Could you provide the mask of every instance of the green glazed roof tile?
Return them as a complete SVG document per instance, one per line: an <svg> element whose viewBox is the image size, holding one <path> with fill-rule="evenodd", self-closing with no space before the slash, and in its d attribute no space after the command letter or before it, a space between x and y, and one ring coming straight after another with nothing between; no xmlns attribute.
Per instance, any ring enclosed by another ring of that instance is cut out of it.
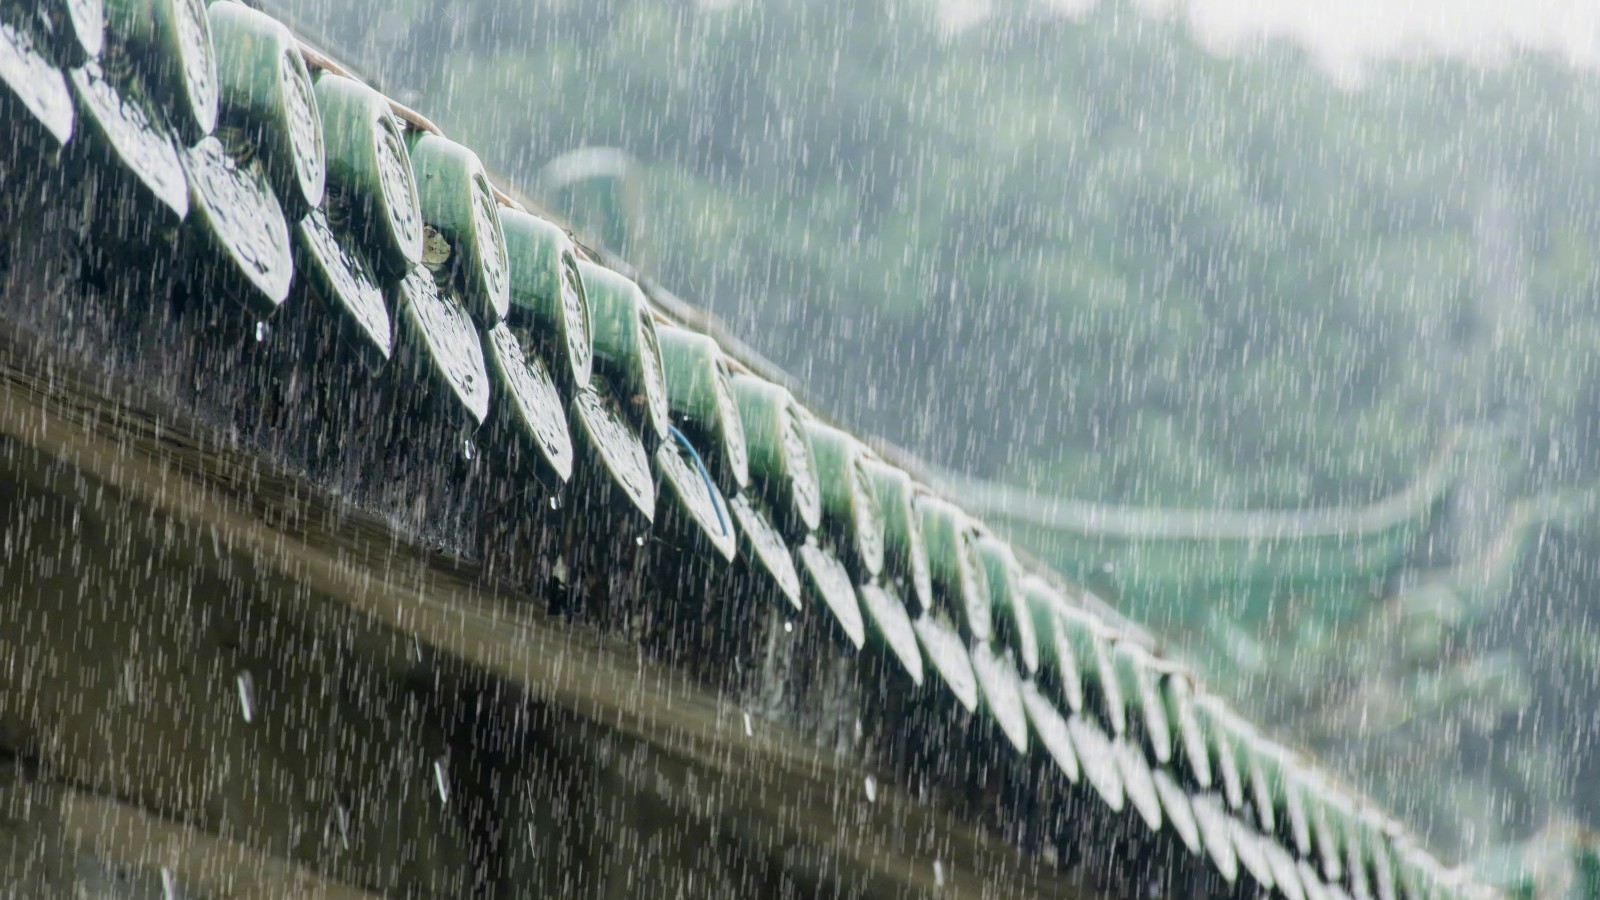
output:
<svg viewBox="0 0 1600 900"><path fill-rule="evenodd" d="M917 505L928 553L936 608L945 609L970 641L985 642L991 638L993 631L986 576L975 551L972 521L958 507L938 497L928 496Z"/></svg>
<svg viewBox="0 0 1600 900"><path fill-rule="evenodd" d="M1157 793L1151 768L1144 752L1134 745L1126 735L1112 740L1113 755L1129 801L1148 829L1153 832L1160 832L1164 821L1160 798Z"/></svg>
<svg viewBox="0 0 1600 900"><path fill-rule="evenodd" d="M181 154L191 195L185 227L202 249L210 288L240 304L261 319L271 315L288 295L294 266L288 224L261 168L252 162L242 164L234 160L215 137L204 139Z"/></svg>
<svg viewBox="0 0 1600 900"><path fill-rule="evenodd" d="M521 476L529 476L548 487L565 483L573 472L574 450L567 423L566 406L543 359L535 353L529 354L507 324L503 322L483 335L484 353L491 382L491 396L496 399L491 408L491 420L497 427L490 432L490 439L504 439L504 445L492 449L507 458L509 471Z"/></svg>
<svg viewBox="0 0 1600 900"><path fill-rule="evenodd" d="M126 172L137 186L141 211L148 218L140 226L158 229L174 227L189 213L189 191L178 150L169 129L137 97L127 96L106 78L98 63L91 62L69 74L77 115L74 148L102 170L114 167L113 179Z"/></svg>
<svg viewBox="0 0 1600 900"><path fill-rule="evenodd" d="M212 134L218 120L219 81L207 14L202 0L106 0L105 11L110 33L103 55L122 59L116 64L129 67L143 85L150 100L161 110L186 146Z"/></svg>
<svg viewBox="0 0 1600 900"><path fill-rule="evenodd" d="M1152 771L1153 782L1162 807L1167 825L1178 835L1186 848L1193 854L1199 854L1203 852L1200 830L1188 795L1165 767L1154 767Z"/></svg>
<svg viewBox="0 0 1600 900"><path fill-rule="evenodd" d="M1112 637L1105 625L1096 617L1086 611L1069 606L1060 608L1057 618L1057 629L1071 647L1084 688L1085 701L1095 709L1113 734L1121 734L1126 731L1127 721L1126 705L1111 655Z"/></svg>
<svg viewBox="0 0 1600 900"><path fill-rule="evenodd" d="M671 545L732 561L737 544L733 521L724 498L704 465L697 449L680 432L674 434L674 439L663 442L654 455L654 467L657 483L657 510L653 519L657 538Z"/></svg>
<svg viewBox="0 0 1600 900"><path fill-rule="evenodd" d="M1364 829L1352 800L1341 793L1330 806L1330 812L1338 819L1335 828L1339 836L1345 879L1353 896L1361 900L1373 900L1373 887L1370 877L1370 859L1366 846Z"/></svg>
<svg viewBox="0 0 1600 900"><path fill-rule="evenodd" d="M1339 883L1345 875L1338 810L1334 808L1333 788L1324 777L1308 768L1301 768L1296 779L1291 781L1291 797L1295 796L1292 785L1298 785L1298 795L1302 800L1305 818L1309 827L1321 870L1329 884Z"/></svg>
<svg viewBox="0 0 1600 900"><path fill-rule="evenodd" d="M1111 811L1118 812L1123 810L1127 801L1127 793L1121 773L1113 740L1093 720L1082 714L1071 714L1067 720L1067 727L1087 781Z"/></svg>
<svg viewBox="0 0 1600 900"><path fill-rule="evenodd" d="M1183 757L1183 769L1199 788L1210 788L1213 783L1210 748L1195 705L1195 687L1191 675L1181 669L1167 672L1161 683L1163 689L1167 718L1173 725Z"/></svg>
<svg viewBox="0 0 1600 900"><path fill-rule="evenodd" d="M1232 715L1221 699L1212 694L1200 693L1194 700L1194 712L1207 746L1213 780L1220 788L1230 810L1239 810L1245 802L1244 778L1240 770L1231 730L1226 723L1226 718Z"/></svg>
<svg viewBox="0 0 1600 900"><path fill-rule="evenodd" d="M508 313L510 276L506 244L496 200L483 167L476 154L464 146L432 133L419 133L410 138L409 153L423 224L423 264L455 291L478 326L487 330L500 322Z"/></svg>
<svg viewBox="0 0 1600 900"><path fill-rule="evenodd" d="M401 129L386 99L368 86L341 75L323 73L315 78L315 101L322 123L326 163L325 198L330 223L336 231L353 236L353 245L364 256L382 281L398 281L422 260L423 224L415 179Z"/></svg>
<svg viewBox="0 0 1600 900"><path fill-rule="evenodd" d="M16 113L5 113L19 104L50 137L57 149L70 141L74 127L74 112L71 94L63 74L38 49L31 34L11 23L0 21L0 79L11 96L0 107L0 115L4 115L6 121L15 121Z"/></svg>
<svg viewBox="0 0 1600 900"><path fill-rule="evenodd" d="M443 392L443 398L455 403L474 428L486 419L490 402L490 383L485 364L481 339L461 303L447 291L441 291L426 270L417 268L396 286L391 306L396 310L396 350L418 383Z"/></svg>
<svg viewBox="0 0 1600 900"><path fill-rule="evenodd" d="M861 605L865 613L864 619L869 637L889 649L915 684L920 686L924 681L923 661L911 620L894 586L868 583L858 585L857 590Z"/></svg>
<svg viewBox="0 0 1600 900"><path fill-rule="evenodd" d="M977 681L965 642L956 629L941 613L925 611L913 621L913 627L926 660L960 704L969 712L977 712L979 698Z"/></svg>
<svg viewBox="0 0 1600 900"><path fill-rule="evenodd" d="M789 546L761 506L748 494L742 494L731 500L730 509L738 533L740 561L766 576L779 598L797 611L802 609L800 580Z"/></svg>
<svg viewBox="0 0 1600 900"><path fill-rule="evenodd" d="M852 647L860 649L865 643L865 628L855 588L847 568L830 552L812 540L807 540L797 551L803 593L812 603L827 611L838 625L841 634Z"/></svg>
<svg viewBox="0 0 1600 900"><path fill-rule="evenodd" d="M292 235L296 281L317 298L329 315L333 317L348 346L369 371L376 373L388 362L393 348L392 324L382 290L365 258L348 250L328 224L321 209L309 213L296 224Z"/></svg>
<svg viewBox="0 0 1600 900"><path fill-rule="evenodd" d="M526 347L536 347L551 371L564 395L570 396L588 385L592 370L591 318L573 241L558 225L525 212L507 208L499 211L508 254L509 284L507 322Z"/></svg>
<svg viewBox="0 0 1600 900"><path fill-rule="evenodd" d="M622 274L592 263L579 261L578 266L590 312L595 373L609 380L626 415L651 453L667 438L670 420L656 329L647 299L636 283Z"/></svg>
<svg viewBox="0 0 1600 900"><path fill-rule="evenodd" d="M1214 792L1205 792L1192 797L1190 803L1202 844L1218 873L1229 884L1235 883L1239 873L1239 863L1232 836L1228 813L1224 807L1222 798Z"/></svg>
<svg viewBox="0 0 1600 900"><path fill-rule="evenodd" d="M1078 784L1081 778L1081 768L1066 720L1053 702L1041 692L1038 685L1032 679L1022 683L1022 694L1025 710L1033 732L1058 768L1072 784Z"/></svg>
<svg viewBox="0 0 1600 900"><path fill-rule="evenodd" d="M822 531L835 545L857 583L866 583L879 577L884 567L884 519L875 488L869 480L864 466L868 457L866 447L854 437L839 429L808 419L804 425L812 447L822 491Z"/></svg>
<svg viewBox="0 0 1600 900"><path fill-rule="evenodd" d="M979 533L974 544L988 584L996 642L1015 653L1023 675L1031 676L1038 669L1040 652L1038 639L1027 600L1021 588L1021 569L1009 545L990 534Z"/></svg>
<svg viewBox="0 0 1600 900"><path fill-rule="evenodd" d="M206 10L216 54L219 85L218 135L236 156L235 146L248 147L258 159L278 201L289 220L296 221L322 203L326 185L326 156L315 92L297 41L285 26L270 17L231 0L218 0Z"/></svg>
<svg viewBox="0 0 1600 900"><path fill-rule="evenodd" d="M1242 772L1247 776L1248 791L1257 823L1263 832L1272 834L1276 829L1281 818L1277 815L1278 796L1282 789L1281 766L1275 756L1269 756L1268 739L1241 717L1234 715L1228 720Z"/></svg>
<svg viewBox="0 0 1600 900"><path fill-rule="evenodd" d="M65 69L77 67L98 56L103 49L105 34L105 8L103 0L37 0L34 6L32 24L44 50L48 53L55 65Z"/></svg>
<svg viewBox="0 0 1600 900"><path fill-rule="evenodd" d="M1400 900L1400 887L1397 879L1396 862L1392 839L1400 832L1399 825L1368 806L1363 812L1365 850L1370 861L1373 896L1379 900Z"/></svg>
<svg viewBox="0 0 1600 900"><path fill-rule="evenodd" d="M876 491L878 503L884 519L885 551L884 576L897 585L899 593L919 612L929 609L932 603L932 578L927 548L921 529L921 520L916 508L923 490L902 470L875 458L869 458L862 462L869 481Z"/></svg>
<svg viewBox="0 0 1600 900"><path fill-rule="evenodd" d="M773 514L773 521L791 541L802 541L821 525L822 492L810 438L804 424L805 414L786 389L753 375L739 374L733 377L732 385L746 439L753 490L762 495Z"/></svg>
<svg viewBox="0 0 1600 900"><path fill-rule="evenodd" d="M750 482L747 445L726 359L715 340L684 328L659 326L657 332L667 390L668 403L674 424L695 443L720 490L727 496L738 495Z"/></svg>
<svg viewBox="0 0 1600 900"><path fill-rule="evenodd" d="M1026 753L1028 749L1028 721L1022 698L1022 680L1011 657L997 653L990 644L981 641L971 648L970 655L980 689L981 705L999 727L1002 733L1018 752Z"/></svg>
<svg viewBox="0 0 1600 900"><path fill-rule="evenodd" d="M1123 698L1137 714L1142 736L1156 762L1162 764L1170 763L1172 756L1172 726L1167 717L1166 704L1161 687L1161 673L1154 658L1142 647L1131 641L1118 641L1113 648L1111 657Z"/></svg>
<svg viewBox="0 0 1600 900"><path fill-rule="evenodd" d="M1066 605L1065 597L1043 578L1029 574L1022 579L1021 588L1032 617L1040 651L1039 679L1056 691L1069 712L1080 712L1084 705L1083 679L1079 670L1079 664L1071 641L1060 621L1061 611Z"/></svg>
<svg viewBox="0 0 1600 900"><path fill-rule="evenodd" d="M1263 758L1270 761L1267 765L1269 780L1273 787L1273 796L1281 829L1287 830L1300 856L1309 859L1317 850L1318 831L1314 823L1314 810L1320 807L1312 784L1308 782L1301 762L1293 752L1278 745L1269 743Z"/></svg>

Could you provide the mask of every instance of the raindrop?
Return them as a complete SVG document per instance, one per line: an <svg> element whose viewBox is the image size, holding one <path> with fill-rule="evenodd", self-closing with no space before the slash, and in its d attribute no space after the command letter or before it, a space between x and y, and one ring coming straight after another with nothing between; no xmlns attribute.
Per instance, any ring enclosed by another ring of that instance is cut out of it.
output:
<svg viewBox="0 0 1600 900"><path fill-rule="evenodd" d="M137 702L137 683L133 662L129 660L124 662L123 673L123 685L126 701L131 705Z"/></svg>
<svg viewBox="0 0 1600 900"><path fill-rule="evenodd" d="M160 871L163 895L164 900L182 900L183 894L176 874L171 867L164 866Z"/></svg>
<svg viewBox="0 0 1600 900"><path fill-rule="evenodd" d="M462 445L462 453L463 459L470 462L475 459L477 452L475 445L471 438L463 438Z"/></svg>
<svg viewBox="0 0 1600 900"><path fill-rule="evenodd" d="M784 626L785 633L789 633L793 631L793 623L790 621L785 621Z"/></svg>
<svg viewBox="0 0 1600 900"><path fill-rule="evenodd" d="M552 495L549 499L549 505L552 510L558 510L560 506L558 498Z"/></svg>
<svg viewBox="0 0 1600 900"><path fill-rule="evenodd" d="M640 547L644 546L645 542L645 537L641 535L635 538L635 544Z"/></svg>
<svg viewBox="0 0 1600 900"><path fill-rule="evenodd" d="M743 712L742 714L745 733L747 737L753 737L753 727L751 718L748 712Z"/></svg>
<svg viewBox="0 0 1600 900"><path fill-rule="evenodd" d="M253 723L255 708L253 677L248 670L240 670L236 676L236 685L242 717L246 723Z"/></svg>
<svg viewBox="0 0 1600 900"><path fill-rule="evenodd" d="M254 332L254 336L257 343L264 343L271 334L271 327L266 321L258 321L255 325Z"/></svg>
<svg viewBox="0 0 1600 900"><path fill-rule="evenodd" d="M344 849L350 849L350 820L348 808L341 802L336 804L335 811L335 823L339 833L341 844Z"/></svg>
<svg viewBox="0 0 1600 900"><path fill-rule="evenodd" d="M449 805L449 792L446 769L446 760L442 756L436 758L433 762L433 773L436 786L442 804Z"/></svg>
<svg viewBox="0 0 1600 900"><path fill-rule="evenodd" d="M941 861L936 859L934 862L934 871L937 887L944 887L945 881L944 872Z"/></svg>
<svg viewBox="0 0 1600 900"><path fill-rule="evenodd" d="M413 658L416 663L421 663L423 660L423 652L419 638L414 635L412 637L412 652Z"/></svg>
<svg viewBox="0 0 1600 900"><path fill-rule="evenodd" d="M875 802L877 793L877 787L875 778L871 775L867 775L864 782L866 795L868 802Z"/></svg>

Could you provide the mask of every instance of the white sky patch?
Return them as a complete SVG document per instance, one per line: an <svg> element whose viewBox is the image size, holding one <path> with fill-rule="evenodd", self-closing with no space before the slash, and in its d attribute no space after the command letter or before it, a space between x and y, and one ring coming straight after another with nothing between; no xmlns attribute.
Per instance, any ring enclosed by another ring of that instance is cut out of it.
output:
<svg viewBox="0 0 1600 900"><path fill-rule="evenodd" d="M1132 0L1133 4L1151 16L1184 18L1200 43L1217 54L1234 54L1274 40L1286 40L1305 47L1326 71L1344 81L1358 81L1367 63L1395 59L1453 58L1489 65L1498 64L1517 52L1531 51L1551 56L1579 69L1600 70L1600 3L1595 0L1299 0ZM951 32L960 32L987 19L994 12L989 0L935 0L940 23ZM1106 0L1035 0L1038 8L1066 16L1082 16Z"/></svg>
<svg viewBox="0 0 1600 900"><path fill-rule="evenodd" d="M1144 0L1186 17L1198 40L1211 49L1230 53L1272 39L1287 39L1308 48L1324 68L1341 77L1359 76L1364 63L1377 60L1446 57L1487 64L1500 63L1518 51L1542 52L1580 68L1600 69L1600 5L1589 0L1345 0L1336 3L1260 0Z"/></svg>

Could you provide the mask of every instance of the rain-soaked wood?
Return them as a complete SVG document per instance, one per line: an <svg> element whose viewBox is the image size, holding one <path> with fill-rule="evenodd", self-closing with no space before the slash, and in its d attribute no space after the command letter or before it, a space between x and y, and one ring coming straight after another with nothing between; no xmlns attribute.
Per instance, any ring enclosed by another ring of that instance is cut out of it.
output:
<svg viewBox="0 0 1600 900"><path fill-rule="evenodd" d="M196 654L195 673L152 665L161 682L143 688L171 705L169 731L188 740L130 742L114 753L93 747L109 719L71 714L110 699L59 691L57 703L0 719L5 743L85 790L113 793L157 813L218 831L250 818L248 811L206 808L227 762L190 758L214 753L246 767L233 654L240 646L266 657L239 667L271 685L260 698L294 726L268 742L277 778L294 781L296 763L349 784L346 788L437 826L433 862L399 874L383 872L387 853L406 858L422 826L381 835L360 859L341 862L323 834L298 836L271 816L244 841L359 887L517 896L580 870L589 881L565 886L580 895L625 896L702 871L702 882L737 894L812 893L871 896L1091 896L1072 877L987 832L933 792L914 797L890 774L874 772L773 722L756 719L665 663L642 656L635 645L542 612L468 563L445 557L236 446L226 435L163 409L134 386L79 369L8 330L0 344L0 484L39 505L37 541L68 534L85 511L96 510L130 542L108 567L109 584L85 585L72 571L54 573L62 601L81 604L69 630L29 613L38 596L6 598L5 654L47 654L67 684L104 682L106 653L73 644L81 634L170 636L170 655ZM305 785L283 789L307 822L348 802ZM186 584L214 588L161 599L146 559L171 560ZM451 802L429 805L428 759L445 760ZM548 801L547 784L508 789L536 778L572 781L564 802ZM560 852L508 852L518 830ZM338 736L324 730L326 709L356 708ZM383 769L359 761L396 739ZM235 626L185 624L184 611L195 621L232 615ZM17 707L17 684L0 685L0 695ZM408 800L384 798L405 786Z"/></svg>
<svg viewBox="0 0 1600 900"><path fill-rule="evenodd" d="M375 900L376 895L332 881L243 844L156 815L118 800L44 782L14 767L0 766L0 872L5 872L7 888L17 896L160 896L170 883L211 896L251 900L277 900L292 897L326 900Z"/></svg>

